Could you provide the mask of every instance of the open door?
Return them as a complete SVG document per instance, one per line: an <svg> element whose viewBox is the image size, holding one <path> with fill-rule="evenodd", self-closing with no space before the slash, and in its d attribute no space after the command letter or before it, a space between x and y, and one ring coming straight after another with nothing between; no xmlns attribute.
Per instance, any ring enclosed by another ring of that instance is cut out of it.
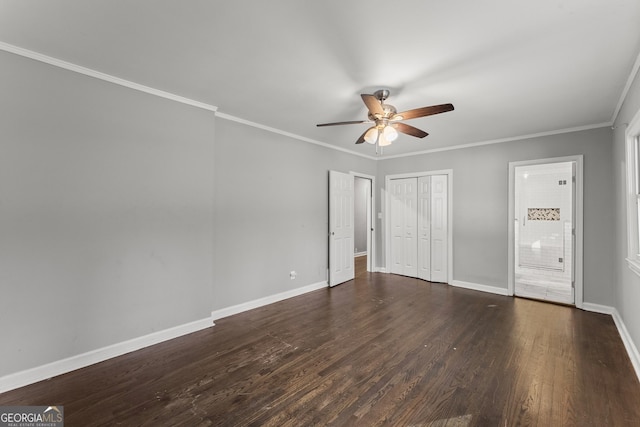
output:
<svg viewBox="0 0 640 427"><path fill-rule="evenodd" d="M533 163L522 165L514 165L513 180L514 193L513 200L514 244L514 292L516 296L544 300L573 305L575 301L573 273L575 262L574 235L576 211L575 202L575 179L576 161Z"/></svg>
<svg viewBox="0 0 640 427"><path fill-rule="evenodd" d="M329 286L334 286L355 278L354 265L354 175L333 171L329 171Z"/></svg>

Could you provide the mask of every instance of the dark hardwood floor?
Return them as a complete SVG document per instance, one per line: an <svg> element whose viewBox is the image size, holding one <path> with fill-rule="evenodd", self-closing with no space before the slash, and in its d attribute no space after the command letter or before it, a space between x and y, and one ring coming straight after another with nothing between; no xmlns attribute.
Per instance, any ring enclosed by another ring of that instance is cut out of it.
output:
<svg viewBox="0 0 640 427"><path fill-rule="evenodd" d="M359 279L364 278L365 275L366 277L367 271L367 256L359 256L361 257L356 257L354 260L354 267L355 279Z"/></svg>
<svg viewBox="0 0 640 427"><path fill-rule="evenodd" d="M66 426L120 425L127 426L272 426L377 425L439 427L478 426L640 426L640 386L611 317L568 307L466 290L388 274L370 273L359 270L355 280L331 289L322 290L216 321L217 326L1 395L0 405L64 405Z"/></svg>

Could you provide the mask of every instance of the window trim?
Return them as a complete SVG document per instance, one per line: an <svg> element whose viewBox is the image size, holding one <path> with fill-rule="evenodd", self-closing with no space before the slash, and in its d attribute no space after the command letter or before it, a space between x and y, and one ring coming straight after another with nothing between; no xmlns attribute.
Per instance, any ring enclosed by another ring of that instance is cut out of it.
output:
<svg viewBox="0 0 640 427"><path fill-rule="evenodd" d="M639 227L640 213L640 163L639 159L640 151L640 109L630 123L625 132L626 147L627 197L627 256L626 260L629 268L640 277L640 231Z"/></svg>

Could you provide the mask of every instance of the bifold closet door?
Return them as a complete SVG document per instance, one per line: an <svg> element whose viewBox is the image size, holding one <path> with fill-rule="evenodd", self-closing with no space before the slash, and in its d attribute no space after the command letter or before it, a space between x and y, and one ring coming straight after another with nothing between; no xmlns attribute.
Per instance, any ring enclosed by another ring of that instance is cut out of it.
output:
<svg viewBox="0 0 640 427"><path fill-rule="evenodd" d="M417 221L418 233L418 262L417 277L424 280L431 281L431 187L431 176L427 176L418 178L418 204Z"/></svg>
<svg viewBox="0 0 640 427"><path fill-rule="evenodd" d="M431 179L430 188L431 192L430 209L431 215L430 219L431 225L431 251L430 262L431 278L427 280L434 282L448 282L448 210L448 183L446 175L434 175L430 177Z"/></svg>
<svg viewBox="0 0 640 427"><path fill-rule="evenodd" d="M414 178L395 179L391 180L391 272L434 282L448 282L448 245L447 230L448 184L446 175L433 175Z"/></svg>
<svg viewBox="0 0 640 427"><path fill-rule="evenodd" d="M391 269L392 273L413 277L417 277L417 235L416 231L417 225L417 178L408 178L404 179L395 179L391 181L391 197L392 201L391 210L391 252L392 256Z"/></svg>

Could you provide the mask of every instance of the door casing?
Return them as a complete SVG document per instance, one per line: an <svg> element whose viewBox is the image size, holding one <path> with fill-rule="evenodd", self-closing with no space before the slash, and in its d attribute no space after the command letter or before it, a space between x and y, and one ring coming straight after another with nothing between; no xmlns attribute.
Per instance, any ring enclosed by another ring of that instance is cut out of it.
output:
<svg viewBox="0 0 640 427"><path fill-rule="evenodd" d="M364 174L358 172L350 171L349 173L355 177L370 180L370 197L368 198L367 213L367 272L375 272L375 255L376 251L375 236L376 232L374 210L376 205L375 200L375 176Z"/></svg>
<svg viewBox="0 0 640 427"><path fill-rule="evenodd" d="M555 163L575 162L575 169L574 214L575 215L574 234L574 254L573 264L574 268L573 272L575 297L575 306L578 308L583 308L583 155L561 157L513 162L509 162L508 201L508 285L507 295L515 295L515 193L515 168L521 166Z"/></svg>

